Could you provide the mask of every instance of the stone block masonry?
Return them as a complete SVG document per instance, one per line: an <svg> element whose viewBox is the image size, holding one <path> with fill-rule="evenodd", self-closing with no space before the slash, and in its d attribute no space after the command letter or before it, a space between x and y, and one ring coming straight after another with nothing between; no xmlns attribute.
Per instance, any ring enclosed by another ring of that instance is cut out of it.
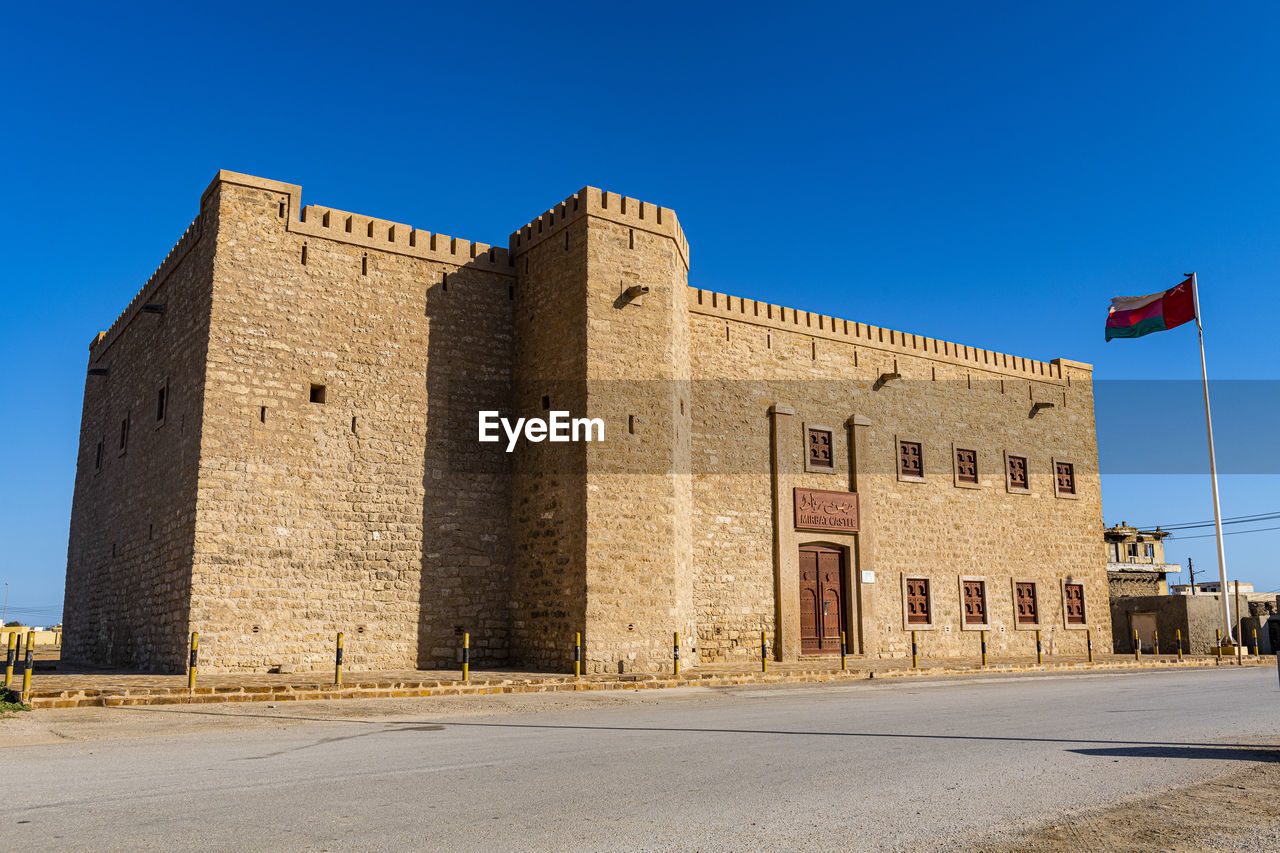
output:
<svg viewBox="0 0 1280 853"><path fill-rule="evenodd" d="M349 671L452 667L469 632L474 666L569 667L575 633L584 634L586 673L671 672L673 631L683 635L682 666L756 659L762 630L779 660L827 654L843 629L854 655L904 657L915 629L936 655L973 655L983 629L994 653L1028 654L1038 627L1055 653L1081 654L1087 628L1100 643L1109 630L1090 366L1065 360L1040 361L688 287L689 246L674 211L587 187L514 232L504 249L318 205L302 206L299 186L221 171L203 195L195 223L117 321L91 343L68 556L66 655L73 660L181 672L188 631L201 631L202 667L214 672L327 669L336 631L360 638L345 662ZM603 423L604 442L478 442L478 412L539 419L556 410ZM857 494L860 527L821 531L798 527L792 513L796 489ZM904 451L923 461L922 471L901 469Z"/></svg>

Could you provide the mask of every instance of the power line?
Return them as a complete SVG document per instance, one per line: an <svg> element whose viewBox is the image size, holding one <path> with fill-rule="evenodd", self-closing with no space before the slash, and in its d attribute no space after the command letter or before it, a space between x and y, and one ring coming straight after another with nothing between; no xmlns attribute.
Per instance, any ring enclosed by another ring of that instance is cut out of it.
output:
<svg viewBox="0 0 1280 853"><path fill-rule="evenodd" d="M1232 524L1245 523L1251 521L1264 521L1280 518L1280 510L1257 514L1231 517L1223 519L1222 524ZM1216 523L1213 519L1203 521L1189 522L1165 525L1154 525L1160 529L1166 531L1212 526ZM1142 525L1138 529L1153 529L1152 525Z"/></svg>
<svg viewBox="0 0 1280 853"><path fill-rule="evenodd" d="M1253 530L1231 531L1222 533L1224 536L1237 535L1280 530L1280 526L1275 527L1261 528ZM1206 538L1216 538L1216 533L1211 534L1207 534L1191 536L1171 536L1170 539L1181 541Z"/></svg>

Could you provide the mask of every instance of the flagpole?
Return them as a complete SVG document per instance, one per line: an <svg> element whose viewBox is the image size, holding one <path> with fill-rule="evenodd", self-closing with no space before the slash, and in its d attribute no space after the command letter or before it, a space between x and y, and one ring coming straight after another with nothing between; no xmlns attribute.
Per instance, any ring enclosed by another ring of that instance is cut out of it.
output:
<svg viewBox="0 0 1280 853"><path fill-rule="evenodd" d="M1191 276L1196 322L1199 341L1208 444L1218 561L1220 576L1222 615L1224 622L1224 637L1230 638L1234 636L1228 599L1229 594L1226 577L1224 548L1213 435L1204 347L1204 343L1196 273L1192 271Z"/></svg>

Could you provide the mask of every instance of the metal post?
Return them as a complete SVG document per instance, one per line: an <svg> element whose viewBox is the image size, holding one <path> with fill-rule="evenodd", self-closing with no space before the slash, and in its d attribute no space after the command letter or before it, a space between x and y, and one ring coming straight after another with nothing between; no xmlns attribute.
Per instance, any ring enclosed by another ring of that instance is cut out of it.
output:
<svg viewBox="0 0 1280 853"><path fill-rule="evenodd" d="M1255 627L1252 631L1253 645L1253 649L1252 653L1254 657L1259 657L1259 647L1257 634L1257 630Z"/></svg>
<svg viewBox="0 0 1280 853"><path fill-rule="evenodd" d="M1237 611L1236 638L1235 648L1237 659L1237 664L1242 666L1242 648L1244 644L1243 627L1243 619L1242 615L1239 611L1239 606L1238 579L1235 583L1236 587L1235 600Z"/></svg>
<svg viewBox="0 0 1280 853"><path fill-rule="evenodd" d="M986 631L982 630L980 633L981 657L981 665L986 666L988 662Z"/></svg>
<svg viewBox="0 0 1280 853"><path fill-rule="evenodd" d="M1091 629L1086 629L1086 634L1088 658L1088 662L1091 663L1094 661L1093 652L1093 647L1091 639Z"/></svg>
<svg viewBox="0 0 1280 853"><path fill-rule="evenodd" d="M581 654L582 650L581 637L581 632L576 632L575 636L574 655L574 674L576 678L581 676Z"/></svg>
<svg viewBox="0 0 1280 853"><path fill-rule="evenodd" d="M1183 660L1183 653L1181 632L1180 629L1176 629L1177 654L1179 662Z"/></svg>
<svg viewBox="0 0 1280 853"><path fill-rule="evenodd" d="M768 652L766 632L762 630L760 635L761 651L761 673L767 673L767 656Z"/></svg>
<svg viewBox="0 0 1280 853"><path fill-rule="evenodd" d="M1153 653L1158 656L1160 652L1158 637L1158 628L1153 629Z"/></svg>
<svg viewBox="0 0 1280 853"><path fill-rule="evenodd" d="M1133 633L1133 648L1135 661L1140 661L1140 643L1138 635L1138 631L1134 628Z"/></svg>
<svg viewBox="0 0 1280 853"><path fill-rule="evenodd" d="M1222 656L1221 637L1221 629L1215 629L1215 650L1217 658L1217 663L1221 663Z"/></svg>
<svg viewBox="0 0 1280 853"><path fill-rule="evenodd" d="M35 637L34 630L28 634L22 689L22 704L28 704L30 692L32 672L34 665L34 653Z"/></svg>
<svg viewBox="0 0 1280 853"><path fill-rule="evenodd" d="M334 684L340 686L342 682L343 650L344 636L343 632L338 632L336 636L336 647Z"/></svg>
<svg viewBox="0 0 1280 853"><path fill-rule="evenodd" d="M192 632L191 636L188 681L188 689L194 689L196 683L198 664L198 632Z"/></svg>
<svg viewBox="0 0 1280 853"><path fill-rule="evenodd" d="M1042 664L1042 649L1041 632L1038 628L1035 633L1036 635L1036 644L1037 664Z"/></svg>
<svg viewBox="0 0 1280 853"><path fill-rule="evenodd" d="M462 667L462 681L469 681L469 632L463 634Z"/></svg>
<svg viewBox="0 0 1280 853"><path fill-rule="evenodd" d="M911 630L911 637L912 663L912 668L918 668L918 656L917 633L915 630Z"/></svg>
<svg viewBox="0 0 1280 853"><path fill-rule="evenodd" d="M673 668L674 674L677 678L680 673L680 650L679 631L675 631L673 641Z"/></svg>
<svg viewBox="0 0 1280 853"><path fill-rule="evenodd" d="M1198 281L1195 273L1190 273L1199 343L1205 409L1212 491L1215 519L1215 533L1220 574L1220 588L1222 595L1222 612L1224 628L1229 632L1232 624L1228 594L1228 586L1226 576L1224 543L1220 510L1213 435L1206 367L1202 321L1198 293Z"/></svg>
<svg viewBox="0 0 1280 853"><path fill-rule="evenodd" d="M17 642L15 656L15 665L19 665L23 659L24 653L25 636L20 629L16 632Z"/></svg>
<svg viewBox="0 0 1280 853"><path fill-rule="evenodd" d="M7 657L4 684L6 688L12 683L13 670L17 660L16 647L16 632L9 632L7 642Z"/></svg>
<svg viewBox="0 0 1280 853"><path fill-rule="evenodd" d="M841 633L841 671L847 671L847 649L846 632L842 630Z"/></svg>

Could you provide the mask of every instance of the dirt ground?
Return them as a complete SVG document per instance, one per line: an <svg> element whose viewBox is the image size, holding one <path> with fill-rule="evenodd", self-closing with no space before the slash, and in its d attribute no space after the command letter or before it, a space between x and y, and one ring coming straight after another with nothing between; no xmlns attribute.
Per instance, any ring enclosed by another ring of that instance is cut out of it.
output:
<svg viewBox="0 0 1280 853"><path fill-rule="evenodd" d="M1118 851L1184 853L1233 853L1280 850L1280 762L1255 765L1202 783L1170 789L1105 808L1078 812L1029 832L989 837L971 848L982 853L1052 853L1059 851Z"/></svg>

